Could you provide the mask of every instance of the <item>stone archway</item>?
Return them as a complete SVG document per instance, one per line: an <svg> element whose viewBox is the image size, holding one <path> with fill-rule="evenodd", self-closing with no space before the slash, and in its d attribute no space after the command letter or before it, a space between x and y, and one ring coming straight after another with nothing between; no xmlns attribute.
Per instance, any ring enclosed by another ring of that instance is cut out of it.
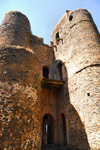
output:
<svg viewBox="0 0 100 150"><path fill-rule="evenodd" d="M55 143L54 142L54 129L53 128L54 120L52 116L53 115L47 114L46 113L43 117L42 131L42 144L48 144L46 145L51 144Z"/></svg>

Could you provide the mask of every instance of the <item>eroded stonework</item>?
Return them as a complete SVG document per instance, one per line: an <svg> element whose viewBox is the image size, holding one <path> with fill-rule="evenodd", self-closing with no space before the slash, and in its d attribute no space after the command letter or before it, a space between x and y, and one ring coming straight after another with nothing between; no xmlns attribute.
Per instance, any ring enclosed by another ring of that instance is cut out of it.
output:
<svg viewBox="0 0 100 150"><path fill-rule="evenodd" d="M66 11L52 32L50 46L44 44L42 38L32 35L28 18L20 12L16 11L11 11L6 14L0 28L0 103L1 129L0 133L1 141L0 146L1 150L41 150L41 147L46 148L45 146L50 144L53 149L55 145L64 149L67 148L71 149L90 150L100 150L99 140L100 142L100 116L99 112L100 106L100 35L94 23L90 13L84 9L79 9L74 11Z"/></svg>

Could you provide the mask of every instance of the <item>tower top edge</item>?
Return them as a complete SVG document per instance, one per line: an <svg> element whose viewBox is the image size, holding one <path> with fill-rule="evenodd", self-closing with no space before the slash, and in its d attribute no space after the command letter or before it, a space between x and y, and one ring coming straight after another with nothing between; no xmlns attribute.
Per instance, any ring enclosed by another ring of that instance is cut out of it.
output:
<svg viewBox="0 0 100 150"><path fill-rule="evenodd" d="M83 8L79 9L75 9L74 11L70 10L66 10L56 25L52 31L51 35L57 30L59 30L59 28L66 17L68 17L72 14L77 14L81 13L79 14L85 13L90 14L90 13L87 9Z"/></svg>
<svg viewBox="0 0 100 150"><path fill-rule="evenodd" d="M27 16L23 13L17 10L15 11L10 11L6 13L5 12L4 18L1 24L1 25L5 22L7 21L10 22L12 17L14 18L12 19L17 18L15 19L21 18L19 19L24 18L22 19L26 20L26 23L27 21L30 25L30 22ZM14 20L13 19L13 21L14 21Z"/></svg>
<svg viewBox="0 0 100 150"><path fill-rule="evenodd" d="M17 10L13 11L12 10L6 13L5 14L5 15L10 14L20 14L26 17L27 16L23 13Z"/></svg>

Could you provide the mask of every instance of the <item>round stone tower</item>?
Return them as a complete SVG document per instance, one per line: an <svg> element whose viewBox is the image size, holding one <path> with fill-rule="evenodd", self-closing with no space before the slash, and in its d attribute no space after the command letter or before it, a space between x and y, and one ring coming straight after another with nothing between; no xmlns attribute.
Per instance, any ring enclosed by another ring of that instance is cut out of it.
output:
<svg viewBox="0 0 100 150"><path fill-rule="evenodd" d="M26 48L23 47L27 47L28 39L27 41L26 31L31 29L28 20L25 16L18 12L9 12L11 13L7 13L2 24L0 28L1 33L0 34L0 45L1 43L0 50L0 88L1 120L2 120L1 129L0 135L2 140L0 147L2 149L29 149L40 150L41 148L41 129L40 102L40 63L37 57L34 52L30 49ZM3 41L5 45L1 45L3 44ZM21 46L16 46L16 45L20 45Z"/></svg>
<svg viewBox="0 0 100 150"><path fill-rule="evenodd" d="M99 127L100 118L99 114L100 86L100 74L99 70L100 66L100 36L95 24L94 23L90 13L87 10L83 9L78 9L80 10L70 11L66 11L54 29L51 36L51 39L56 48L54 48L56 61L57 60L62 60L64 64L68 74L67 76L63 71L63 75L65 82L66 80L65 85L61 91L61 93L58 98L59 99L58 104L58 111L62 110L64 108L65 112L67 110L68 119L69 121L68 123L69 127L68 132L69 130L69 144L76 145L77 145L81 148L86 149L94 148L92 149L99 149L99 136L100 138ZM69 93L69 97L67 100L66 97L67 93ZM67 82L66 79L66 75L67 77ZM60 96L63 95L62 97Z"/></svg>
<svg viewBox="0 0 100 150"><path fill-rule="evenodd" d="M6 13L4 17L4 19L0 27L0 45L19 45L24 47L28 47L29 45L29 37L31 32L30 28L30 24L28 19L25 15L20 12L16 11L11 11L7 13Z"/></svg>

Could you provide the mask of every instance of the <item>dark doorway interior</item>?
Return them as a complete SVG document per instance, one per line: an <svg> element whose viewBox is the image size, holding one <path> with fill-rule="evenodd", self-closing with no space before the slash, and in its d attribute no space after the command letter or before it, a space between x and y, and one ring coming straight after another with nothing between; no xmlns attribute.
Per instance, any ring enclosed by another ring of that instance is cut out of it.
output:
<svg viewBox="0 0 100 150"><path fill-rule="evenodd" d="M58 68L59 80L62 80L62 64L60 62L58 65Z"/></svg>
<svg viewBox="0 0 100 150"><path fill-rule="evenodd" d="M43 122L42 135L42 143L45 144L53 144L53 139L54 135L53 128L53 117L49 114L45 114L43 118Z"/></svg>
<svg viewBox="0 0 100 150"><path fill-rule="evenodd" d="M60 43L59 42L59 30L56 34L56 44Z"/></svg>
<svg viewBox="0 0 100 150"><path fill-rule="evenodd" d="M59 37L59 30L56 34L56 39L60 38Z"/></svg>
<svg viewBox="0 0 100 150"><path fill-rule="evenodd" d="M65 146L67 143L66 130L66 125L65 116L62 112L61 116L62 120L62 124L63 130L62 128L63 132L64 144Z"/></svg>
<svg viewBox="0 0 100 150"><path fill-rule="evenodd" d="M43 67L43 77L45 78L49 78L49 71L47 67Z"/></svg>

